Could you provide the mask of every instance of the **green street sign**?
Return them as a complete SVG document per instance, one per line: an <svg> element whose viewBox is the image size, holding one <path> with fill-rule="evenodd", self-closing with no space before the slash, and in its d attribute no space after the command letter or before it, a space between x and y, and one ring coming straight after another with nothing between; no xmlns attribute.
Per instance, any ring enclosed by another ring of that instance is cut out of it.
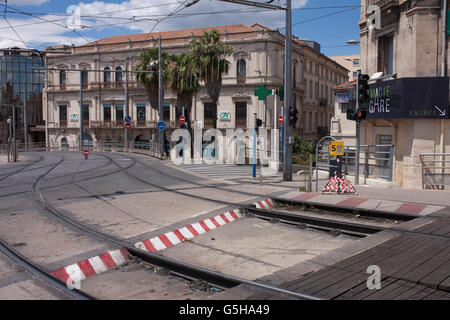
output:
<svg viewBox="0 0 450 320"><path fill-rule="evenodd" d="M258 88L254 90L254 95L258 97L258 100L265 100L265 97L272 94L272 90L268 89L267 89L265 85L258 85Z"/></svg>
<svg viewBox="0 0 450 320"><path fill-rule="evenodd" d="M450 35L450 23L449 19L450 15L450 10L447 10L447 18L446 33L448 35Z"/></svg>

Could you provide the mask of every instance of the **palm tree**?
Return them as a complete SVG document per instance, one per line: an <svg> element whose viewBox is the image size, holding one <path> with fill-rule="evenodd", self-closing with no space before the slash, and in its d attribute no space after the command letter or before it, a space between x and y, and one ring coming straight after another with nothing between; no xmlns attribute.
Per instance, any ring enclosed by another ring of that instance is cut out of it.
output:
<svg viewBox="0 0 450 320"><path fill-rule="evenodd" d="M159 109L159 75L158 68L159 70L158 48L150 48L142 50L138 57L138 63L134 66L135 70L142 71L155 71L151 73L144 72L142 73L137 73L136 77L138 82L143 83L147 92L151 107L157 110ZM162 65L162 71L163 84L166 77L166 71L167 67L168 57L166 53L161 53Z"/></svg>
<svg viewBox="0 0 450 320"><path fill-rule="evenodd" d="M193 97L200 87L199 80L200 82L200 76L194 63L194 59L192 55L184 53L180 53L182 54L169 56L169 61L167 68L167 78L169 85L173 92L175 92L177 96L177 108L180 114L183 106L185 109L185 117L188 130L191 131L191 119L190 115L192 107L192 103Z"/></svg>
<svg viewBox="0 0 450 320"><path fill-rule="evenodd" d="M212 100L213 108L213 128L216 128L217 120L217 102L219 98L222 81L222 75L228 73L230 62L225 59L233 52L232 47L222 42L220 38L220 33L214 29L210 31L204 30L202 35L195 36L190 42L190 51L193 57L196 67L199 69L201 80L203 80L208 94Z"/></svg>

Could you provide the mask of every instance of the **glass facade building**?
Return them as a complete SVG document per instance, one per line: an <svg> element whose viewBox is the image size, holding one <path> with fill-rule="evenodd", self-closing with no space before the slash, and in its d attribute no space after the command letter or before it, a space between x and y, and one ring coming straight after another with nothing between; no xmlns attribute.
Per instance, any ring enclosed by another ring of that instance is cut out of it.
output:
<svg viewBox="0 0 450 320"><path fill-rule="evenodd" d="M1 90L0 99L0 144L5 144L8 140L8 128L7 119L12 116L13 107L16 107L16 142L24 142L24 98L26 103L27 117L27 130L29 142L45 142L45 132L43 128L44 123L42 113L42 92L44 87L45 71L36 69L44 67L44 58L39 51L31 49L7 48L9 49L0 49L0 86ZM43 126L39 128L36 126Z"/></svg>

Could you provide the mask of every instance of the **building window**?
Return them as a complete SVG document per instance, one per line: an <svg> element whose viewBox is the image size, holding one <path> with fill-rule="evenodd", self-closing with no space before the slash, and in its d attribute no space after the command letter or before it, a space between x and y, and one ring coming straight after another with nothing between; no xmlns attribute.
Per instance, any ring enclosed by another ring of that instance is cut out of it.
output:
<svg viewBox="0 0 450 320"><path fill-rule="evenodd" d="M116 67L115 81L117 82L121 82L123 77L123 74L122 69L119 65L119 67Z"/></svg>
<svg viewBox="0 0 450 320"><path fill-rule="evenodd" d="M237 63L237 81L238 83L242 83L245 82L246 74L246 61L243 59L239 59Z"/></svg>
<svg viewBox="0 0 450 320"><path fill-rule="evenodd" d="M353 59L353 67L357 67L361 64L360 63L359 59Z"/></svg>
<svg viewBox="0 0 450 320"><path fill-rule="evenodd" d="M66 127L67 125L67 105L60 105L59 108L59 115L60 127Z"/></svg>
<svg viewBox="0 0 450 320"><path fill-rule="evenodd" d="M293 87L296 88L296 84L297 80L296 82L297 76L296 78L297 63L294 63L293 66Z"/></svg>
<svg viewBox="0 0 450 320"><path fill-rule="evenodd" d="M89 124L89 105L87 104L83 104L83 124L84 126L88 126Z"/></svg>
<svg viewBox="0 0 450 320"><path fill-rule="evenodd" d="M138 122L141 121L145 121L146 119L146 105L144 104L137 104L136 107L137 114L137 118Z"/></svg>
<svg viewBox="0 0 450 320"><path fill-rule="evenodd" d="M104 121L111 121L111 105L109 104L103 104L103 109Z"/></svg>
<svg viewBox="0 0 450 320"><path fill-rule="evenodd" d="M310 82L310 88L309 92L310 90L310 94L309 98L312 99L313 97L313 84L311 80Z"/></svg>
<svg viewBox="0 0 450 320"><path fill-rule="evenodd" d="M66 88L66 72L65 70L61 70L60 73L60 88L61 90L65 90Z"/></svg>
<svg viewBox="0 0 450 320"><path fill-rule="evenodd" d="M247 102L236 102L235 105L235 126L237 127L246 128L247 126Z"/></svg>
<svg viewBox="0 0 450 320"><path fill-rule="evenodd" d="M161 120L166 121L170 121L170 104L166 103L164 104L163 105L163 119Z"/></svg>
<svg viewBox="0 0 450 320"><path fill-rule="evenodd" d="M383 73L384 76L393 74L394 47L393 35L381 37L378 40L378 71Z"/></svg>
<svg viewBox="0 0 450 320"><path fill-rule="evenodd" d="M209 102L205 102L204 105L204 120L213 120L213 104Z"/></svg>
<svg viewBox="0 0 450 320"><path fill-rule="evenodd" d="M106 83L111 82L111 74L110 69L109 67L105 67L104 70L104 82Z"/></svg>
<svg viewBox="0 0 450 320"><path fill-rule="evenodd" d="M356 79L357 77L357 71L354 71L352 75L352 77Z"/></svg>
<svg viewBox="0 0 450 320"><path fill-rule="evenodd" d="M117 122L122 123L124 120L124 115L123 104L117 104L115 105L115 109L116 121L119 121Z"/></svg>
<svg viewBox="0 0 450 320"><path fill-rule="evenodd" d="M87 88L88 82L88 72L85 67L83 71L81 71L81 80L82 86L83 88Z"/></svg>

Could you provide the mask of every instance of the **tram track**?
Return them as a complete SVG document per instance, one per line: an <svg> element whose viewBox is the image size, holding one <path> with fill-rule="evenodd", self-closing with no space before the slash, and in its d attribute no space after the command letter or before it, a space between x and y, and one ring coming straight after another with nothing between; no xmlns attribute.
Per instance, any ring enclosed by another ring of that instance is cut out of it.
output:
<svg viewBox="0 0 450 320"><path fill-rule="evenodd" d="M199 279L224 288L230 288L238 285L245 284L262 289L289 295L300 299L317 300L321 300L316 297L302 294L297 292L293 292L277 287L262 283L244 279L230 275L228 275L201 267L192 265L154 253L148 252L135 247L132 243L98 231L76 220L65 215L53 205L45 199L40 190L39 186L40 182L54 167L53 167L37 179L33 186L34 197L44 210L68 224L82 231L83 233L88 234L120 248L126 249L130 254L139 258L146 262L156 266L166 268L175 274L182 275L189 278ZM130 166L123 168L111 158L117 166L121 170L140 181L157 188L161 188L170 191L171 189L162 187L149 183L143 179L131 175L126 170L135 164L134 160ZM63 160L60 160L55 166L59 165ZM208 198L201 197L203 199L208 201Z"/></svg>
<svg viewBox="0 0 450 320"><path fill-rule="evenodd" d="M245 284L258 287L261 289L272 291L297 297L297 298L318 300L320 298L280 288L220 273L200 267L191 265L153 253L148 252L137 248L131 243L103 233L83 224L76 220L66 216L44 198L39 187L41 181L49 181L44 179L51 171L64 161L64 157L43 174L38 177L33 185L33 192L35 200L39 203L41 207L64 222L104 241L126 249L133 255L149 263L172 270L176 274L180 274L192 278L201 279L225 288L230 288L240 284ZM397 230L389 228L379 228L364 226L356 224L338 225L327 225L333 220L325 219L319 219L303 216L296 215L296 218L288 214L279 212L272 210L262 210L238 203L220 200L216 200L201 196L194 195L158 185L150 182L127 171L131 167L135 166L136 162L142 163L130 157L132 164L122 167L111 157L103 155L100 155L108 159L119 169L106 173L71 182L69 183L79 182L106 176L123 171L127 175L143 183L167 192L172 192L181 195L231 206L238 206L256 216L264 216L265 218L285 220L290 222L299 223L304 223L314 225L327 224L321 226L330 229L343 228L343 230L351 231L355 228L360 228L359 233L373 233L384 230L390 230L404 232L406 230ZM236 191L216 186L206 185L191 181L186 182L206 188L211 188L224 191L250 195L257 197L263 197L259 194ZM159 172L161 175L166 173ZM298 220L300 217L303 221ZM412 231L408 233L416 233ZM85 173L85 171L79 173Z"/></svg>
<svg viewBox="0 0 450 320"><path fill-rule="evenodd" d="M94 297L75 288L69 288L67 284L58 279L53 277L49 272L20 253L4 240L0 238L0 251L11 260L53 287L63 292L74 299L89 300L95 299ZM2 180L22 172L26 169L43 160L41 155L38 160L26 165L21 169L7 175ZM46 173L52 170L64 160L62 159L55 164L47 165L51 168ZM40 167L35 170L43 168Z"/></svg>

